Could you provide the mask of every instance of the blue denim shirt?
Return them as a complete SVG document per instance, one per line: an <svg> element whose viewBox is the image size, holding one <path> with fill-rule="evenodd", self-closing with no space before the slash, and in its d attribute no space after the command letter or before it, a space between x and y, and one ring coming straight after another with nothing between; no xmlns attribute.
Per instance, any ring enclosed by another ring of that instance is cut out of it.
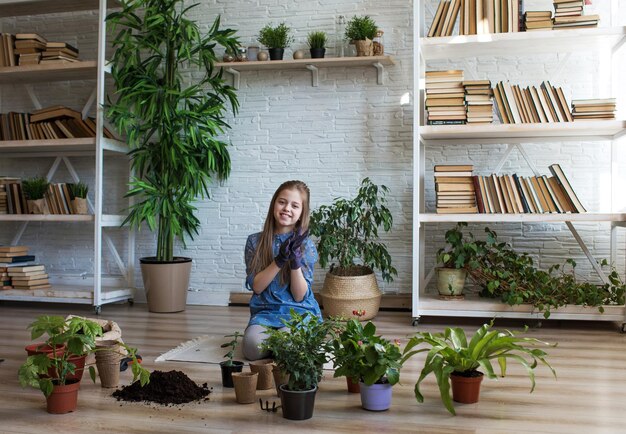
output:
<svg viewBox="0 0 626 434"><path fill-rule="evenodd" d="M260 294L253 294L250 303L251 318L248 325L258 324L278 328L285 326L281 320L290 318L289 312L292 308L299 313L309 312L321 318L320 309L311 289L314 265L318 258L317 251L313 242L307 238L303 244L304 249L303 260L304 264L302 268L303 275L308 285L308 289L304 298L301 302L296 302L292 296L289 283L280 285L280 273L277 274L267 288ZM245 250L246 274L247 272L246 285L247 289L252 290L252 285L255 275L251 270L252 261L257 248L261 233L257 233L249 236L246 243ZM275 235L273 243L273 255L277 255L282 242L290 236L292 232Z"/></svg>

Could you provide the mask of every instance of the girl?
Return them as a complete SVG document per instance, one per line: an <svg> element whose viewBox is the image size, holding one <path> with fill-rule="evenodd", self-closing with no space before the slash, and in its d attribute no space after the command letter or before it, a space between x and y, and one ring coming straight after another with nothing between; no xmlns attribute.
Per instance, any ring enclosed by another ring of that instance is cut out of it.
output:
<svg viewBox="0 0 626 434"><path fill-rule="evenodd" d="M306 184L300 181L288 181L279 186L272 198L262 232L250 235L247 240L245 251L246 273L246 287L254 292L250 302L251 317L244 334L243 345L244 356L251 361L269 356L258 347L266 337L264 326L283 328L282 319L288 319L291 308L299 313L310 312L321 318L321 312L311 289L314 265L317 260L317 252L313 243L308 237L310 193Z"/></svg>

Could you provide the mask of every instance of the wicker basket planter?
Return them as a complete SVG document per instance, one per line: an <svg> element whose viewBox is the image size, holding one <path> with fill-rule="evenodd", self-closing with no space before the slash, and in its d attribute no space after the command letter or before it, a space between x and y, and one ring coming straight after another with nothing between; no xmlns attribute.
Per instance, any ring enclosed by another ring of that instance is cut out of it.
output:
<svg viewBox="0 0 626 434"><path fill-rule="evenodd" d="M327 272L323 287L320 293L322 300L325 315L329 317L332 316L342 316L346 318L353 318L353 310L361 310L366 311L364 315L360 317L360 320L368 320L376 316L378 312L382 295L377 283L376 276L373 272L369 274L358 276L338 276Z"/></svg>

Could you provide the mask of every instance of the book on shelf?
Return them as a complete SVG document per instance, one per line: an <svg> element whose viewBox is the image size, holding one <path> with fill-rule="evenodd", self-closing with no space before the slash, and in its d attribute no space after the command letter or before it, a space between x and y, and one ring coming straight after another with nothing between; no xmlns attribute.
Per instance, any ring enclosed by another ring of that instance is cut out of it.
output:
<svg viewBox="0 0 626 434"><path fill-rule="evenodd" d="M440 0L430 26L427 33L427 37L451 36L458 21L458 35L470 35L490 33L500 33L517 32L523 30L523 0Z"/></svg>
<svg viewBox="0 0 626 434"><path fill-rule="evenodd" d="M434 170L434 174L436 198L436 208L438 213L475 213L477 209L477 200L478 196L472 175L473 165L435 165Z"/></svg>
<svg viewBox="0 0 626 434"><path fill-rule="evenodd" d="M45 265L41 264L30 264L32 265L28 265L13 267L9 270L9 274L17 275L21 273L36 273L45 272Z"/></svg>
<svg viewBox="0 0 626 434"><path fill-rule="evenodd" d="M557 180L559 184L563 189L568 198L576 212L581 213L586 212L585 208L580 201L575 192L571 186L565 174L559 164L553 164L549 166L551 172Z"/></svg>
<svg viewBox="0 0 626 434"><path fill-rule="evenodd" d="M498 82L494 88L494 97L496 101L496 111L501 123L506 124L537 123L570 122L574 120L562 89L551 85L550 81L543 81L539 87L529 86L525 89L517 85L512 85L508 82Z"/></svg>

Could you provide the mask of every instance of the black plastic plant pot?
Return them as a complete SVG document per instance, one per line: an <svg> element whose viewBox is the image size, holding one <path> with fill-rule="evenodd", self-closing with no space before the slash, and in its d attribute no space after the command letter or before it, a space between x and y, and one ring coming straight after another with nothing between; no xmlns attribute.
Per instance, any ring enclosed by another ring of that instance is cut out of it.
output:
<svg viewBox="0 0 626 434"><path fill-rule="evenodd" d="M270 48L268 49L270 60L283 60L284 50L284 48Z"/></svg>
<svg viewBox="0 0 626 434"><path fill-rule="evenodd" d="M326 49L324 48L311 48L310 50L311 58L324 58Z"/></svg>
<svg viewBox="0 0 626 434"><path fill-rule="evenodd" d="M283 417L292 420L305 420L310 419L313 415L314 406L317 387L311 390L305 391L295 391L287 390L285 385L280 385L280 395Z"/></svg>
<svg viewBox="0 0 626 434"><path fill-rule="evenodd" d="M223 387L233 388L234 386L232 378L232 373L237 372L242 372L244 365L244 363L240 361L233 361L232 365L228 365L226 361L224 362L220 362L221 371L222 377L222 383Z"/></svg>

